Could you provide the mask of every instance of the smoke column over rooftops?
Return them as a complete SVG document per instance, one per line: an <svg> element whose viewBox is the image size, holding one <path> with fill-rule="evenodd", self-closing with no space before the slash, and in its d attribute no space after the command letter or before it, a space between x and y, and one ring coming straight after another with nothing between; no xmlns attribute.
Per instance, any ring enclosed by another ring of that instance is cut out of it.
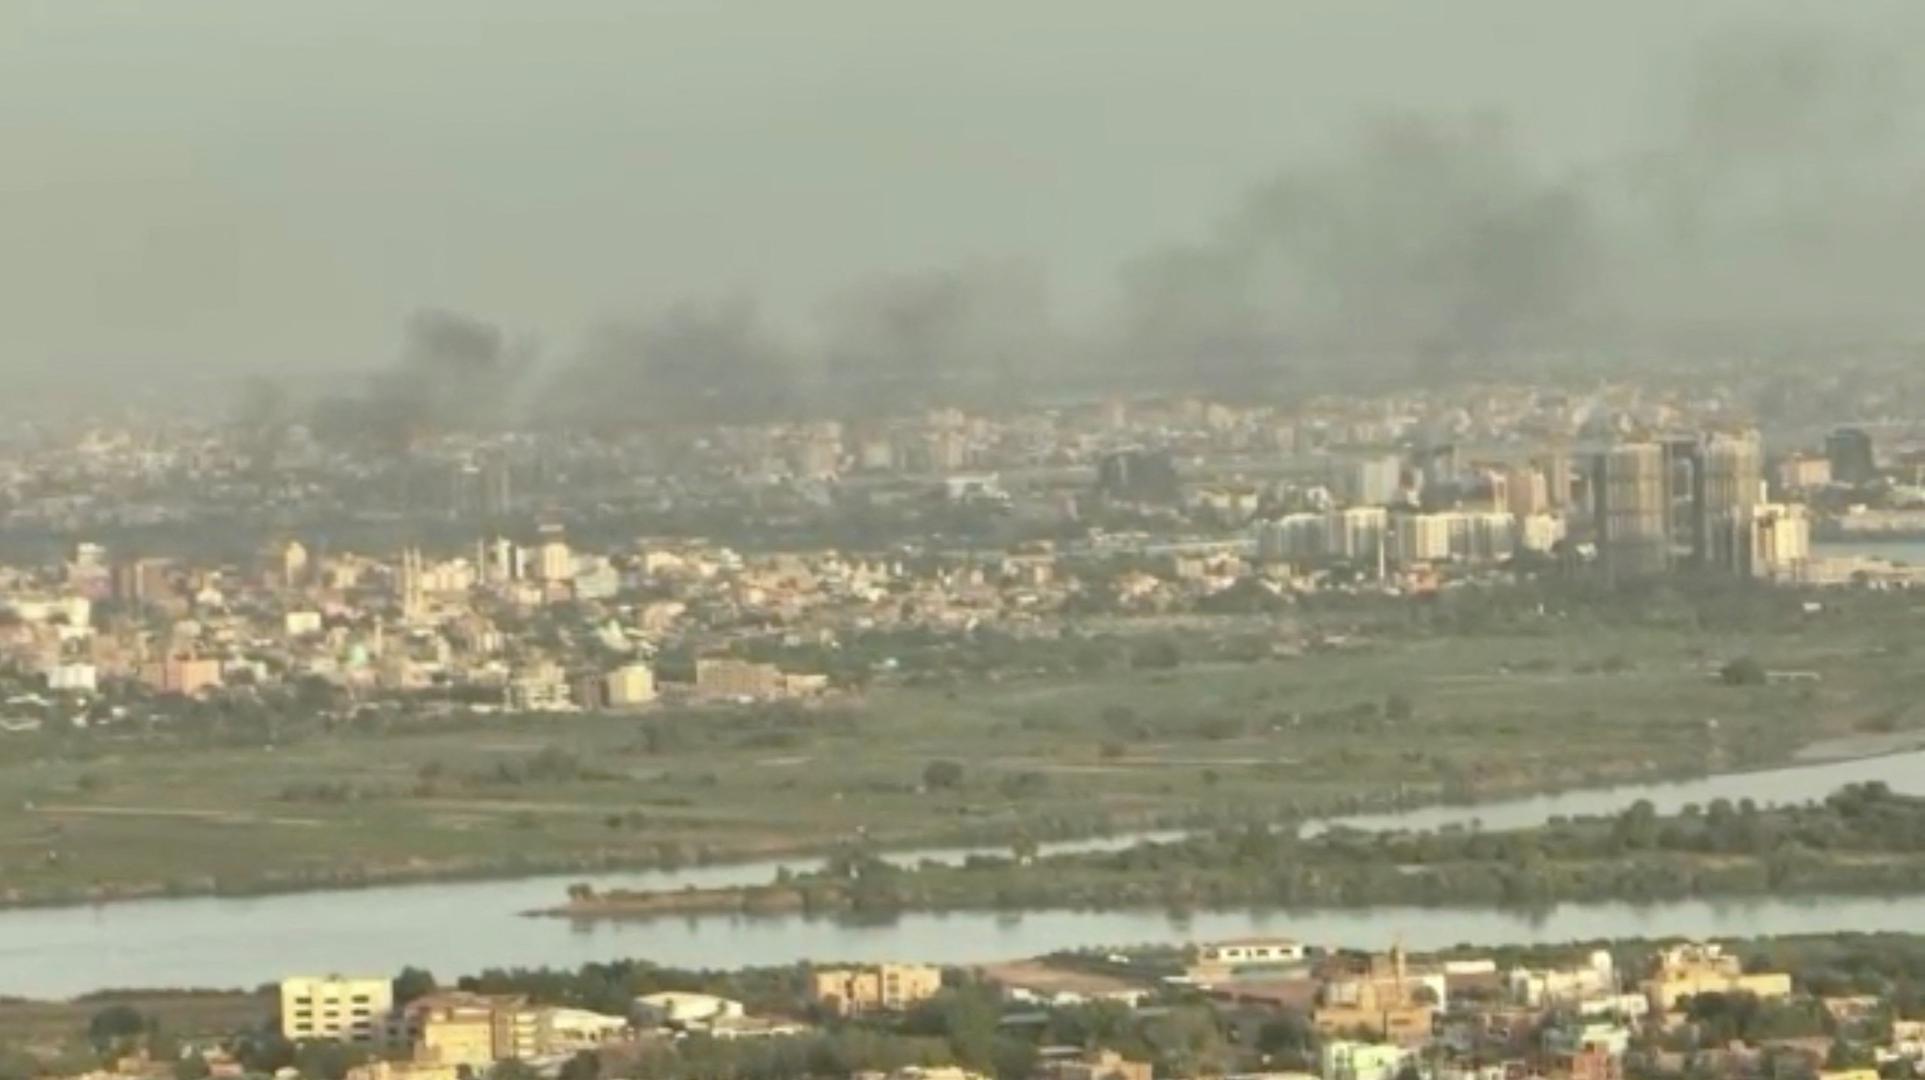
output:
<svg viewBox="0 0 1925 1080"><path fill-rule="evenodd" d="M645 304L594 329L535 383L533 416L554 423L605 427L892 413L935 404L1015 403L1055 389L1200 391L1230 394L1313 392L1335 383L1434 381L1493 371L1499 358L1576 355L1602 366L1625 352L1689 357L1912 339L1925 330L1914 287L1925 275L1925 181L1919 79L1887 43L1797 24L1736 26L1703 42L1679 68L1652 73L1647 126L1629 147L1603 148L1575 164L1555 164L1501 113L1378 112L1363 117L1245 191L1203 235L1157 246L1119 268L1114 300L1098 323L1066 329L1052 310L1044 271L1020 259L980 259L952 267L878 275L829 292L811 336L778 327L749 296ZM500 423L531 356L486 322L430 311L411 320L401 360L346 410L352 426L403 442L411 431Z"/></svg>
<svg viewBox="0 0 1925 1080"><path fill-rule="evenodd" d="M395 363L374 375L361 395L322 401L315 422L321 434L344 441L364 439L381 448L399 449L427 433L495 428L514 420L514 394L536 358L533 344L512 342L498 325L442 309L423 309L412 314L406 322L402 349Z"/></svg>

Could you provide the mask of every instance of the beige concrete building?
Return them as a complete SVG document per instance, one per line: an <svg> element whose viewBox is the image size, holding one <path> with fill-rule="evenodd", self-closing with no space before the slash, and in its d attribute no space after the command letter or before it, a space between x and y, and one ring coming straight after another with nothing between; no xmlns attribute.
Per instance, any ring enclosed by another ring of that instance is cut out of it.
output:
<svg viewBox="0 0 1925 1080"><path fill-rule="evenodd" d="M1371 957L1367 970L1328 977L1312 1017L1313 1028L1327 1038L1368 1031L1374 1040L1406 1047L1422 1045L1430 1041L1435 1013L1445 1005L1446 983L1440 972L1411 973L1401 947L1394 947L1387 955Z"/></svg>
<svg viewBox="0 0 1925 1080"><path fill-rule="evenodd" d="M431 994L409 1004L404 1011L406 1027L414 1046L416 1060L460 1067L483 1068L503 1060L531 1058L539 1053L540 1011L529 1007L520 997L500 997L457 992Z"/></svg>
<svg viewBox="0 0 1925 1080"><path fill-rule="evenodd" d="M291 1041L333 1040L368 1045L384 1043L386 1020L393 1007L392 984L387 978L349 978L331 976L323 977L292 977L280 983L280 1023L282 1035Z"/></svg>
<svg viewBox="0 0 1925 1080"><path fill-rule="evenodd" d="M1825 457L1807 454L1792 454L1780 460L1776 470L1776 479L1780 490L1784 492L1801 492L1829 486L1832 479L1831 462Z"/></svg>
<svg viewBox="0 0 1925 1080"><path fill-rule="evenodd" d="M151 689L160 694L173 694L192 697L222 684L221 666L218 660L177 655L143 665L140 671L142 681Z"/></svg>
<svg viewBox="0 0 1925 1080"><path fill-rule="evenodd" d="M604 677L604 691L607 704L611 709L631 709L643 707L654 702L657 696L654 674L651 668L643 664L630 664L612 671Z"/></svg>
<svg viewBox="0 0 1925 1080"><path fill-rule="evenodd" d="M709 698L771 698L781 695L785 689L782 674L775 665L728 658L701 658L696 661L695 689L698 695Z"/></svg>
<svg viewBox="0 0 1925 1080"><path fill-rule="evenodd" d="M1806 578L1811 560L1811 524L1805 508L1797 504L1762 504L1756 508L1752 524L1750 568L1754 576L1774 581L1801 581Z"/></svg>
<svg viewBox="0 0 1925 1080"><path fill-rule="evenodd" d="M402 1012L402 1025L417 1061L480 1070L500 1061L525 1060L595 1049L621 1039L629 1030L628 1020L577 1009L532 1005L519 996L496 996L444 991L410 1003Z"/></svg>
<svg viewBox="0 0 1925 1080"><path fill-rule="evenodd" d="M842 1017L877 1011L899 1011L931 998L942 988L941 969L932 966L883 964L863 967L818 969L811 975L810 996L811 1002Z"/></svg>
<svg viewBox="0 0 1925 1080"><path fill-rule="evenodd" d="M1654 1012L1669 1013L1685 998L1708 993L1746 993L1761 999L1781 999L1791 995L1791 976L1783 973L1744 973L1740 960L1715 944L1684 944L1662 951L1654 961L1650 974L1641 984Z"/></svg>

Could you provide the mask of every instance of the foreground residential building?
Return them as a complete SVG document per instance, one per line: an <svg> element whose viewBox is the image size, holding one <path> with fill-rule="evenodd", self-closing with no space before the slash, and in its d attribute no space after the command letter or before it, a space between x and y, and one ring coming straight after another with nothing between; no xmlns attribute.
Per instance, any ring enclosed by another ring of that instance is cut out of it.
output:
<svg viewBox="0 0 1925 1080"><path fill-rule="evenodd" d="M363 1045L385 1044L387 1020L393 1009L392 982L386 978L304 977L285 978L280 985L280 1031L289 1041L332 1040Z"/></svg>

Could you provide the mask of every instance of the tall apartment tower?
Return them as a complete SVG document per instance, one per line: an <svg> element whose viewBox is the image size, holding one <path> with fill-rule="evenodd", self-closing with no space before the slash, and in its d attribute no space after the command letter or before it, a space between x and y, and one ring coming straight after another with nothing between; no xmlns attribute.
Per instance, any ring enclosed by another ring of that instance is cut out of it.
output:
<svg viewBox="0 0 1925 1080"><path fill-rule="evenodd" d="M410 624L420 623L425 617L427 612L422 556L418 548L410 547L402 550L398 589L403 621Z"/></svg>
<svg viewBox="0 0 1925 1080"><path fill-rule="evenodd" d="M1558 448L1535 457L1533 464L1543 474L1548 509L1554 512L1561 512L1570 508L1572 500L1572 472L1570 456L1564 449Z"/></svg>
<svg viewBox="0 0 1925 1080"><path fill-rule="evenodd" d="M1607 572L1616 579L1662 574L1669 568L1671 545L1671 504L1670 461L1664 445L1656 442L1622 442L1607 449L1596 457L1593 486L1599 552Z"/></svg>
<svg viewBox="0 0 1925 1080"><path fill-rule="evenodd" d="M1874 447L1871 436L1864 430L1856 428L1840 428L1827 437L1825 445L1826 455L1830 463L1832 479L1839 483L1855 485L1867 483L1876 478L1877 472Z"/></svg>
<svg viewBox="0 0 1925 1080"><path fill-rule="evenodd" d="M1752 534L1763 481L1763 453L1756 431L1736 435L1718 434L1707 439L1701 452L1696 497L1696 555L1701 565L1743 575L1751 574Z"/></svg>

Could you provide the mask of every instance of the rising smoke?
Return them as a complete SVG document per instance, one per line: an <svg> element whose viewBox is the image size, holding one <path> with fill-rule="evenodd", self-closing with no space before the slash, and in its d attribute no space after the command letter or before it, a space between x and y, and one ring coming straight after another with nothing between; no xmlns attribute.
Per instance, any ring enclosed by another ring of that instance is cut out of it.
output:
<svg viewBox="0 0 1925 1080"><path fill-rule="evenodd" d="M454 431L495 429L515 419L515 393L535 360L535 348L528 342L511 342L499 326L464 315L439 309L425 309L412 314L405 324L403 347L395 363L372 376L361 395L323 400L317 410L316 429L322 436L346 443L361 443L384 450L404 449L423 436Z"/></svg>
<svg viewBox="0 0 1925 1080"><path fill-rule="evenodd" d="M680 423L747 423L779 418L803 412L798 355L767 327L755 302L745 295L704 301L685 301L649 315L606 323L592 331L580 354L553 379L539 407L545 421L604 429Z"/></svg>
<svg viewBox="0 0 1925 1080"><path fill-rule="evenodd" d="M1204 236L1162 246L1125 264L1108 318L1070 334L1056 322L1040 270L1012 260L882 276L847 287L825 304L812 339L778 333L749 298L683 302L600 326L541 382L535 416L552 423L612 427L900 412L930 405L1020 401L1054 389L1199 391L1238 395L1315 390L1360 379L1425 383L1485 372L1520 357L1576 354L1601 364L1631 353L1693 359L1753 351L1782 352L1915 339L1925 327L1913 284L1925 277L1925 193L1918 79L1887 45L1793 25L1735 29L1707 42L1672 79L1655 79L1647 130L1636 146L1571 167L1552 167L1501 115L1435 116L1411 111L1371 116L1249 190ZM528 359L493 326L446 313L424 313L410 323L402 360L346 409L354 428L400 443L421 431L499 421Z"/></svg>

